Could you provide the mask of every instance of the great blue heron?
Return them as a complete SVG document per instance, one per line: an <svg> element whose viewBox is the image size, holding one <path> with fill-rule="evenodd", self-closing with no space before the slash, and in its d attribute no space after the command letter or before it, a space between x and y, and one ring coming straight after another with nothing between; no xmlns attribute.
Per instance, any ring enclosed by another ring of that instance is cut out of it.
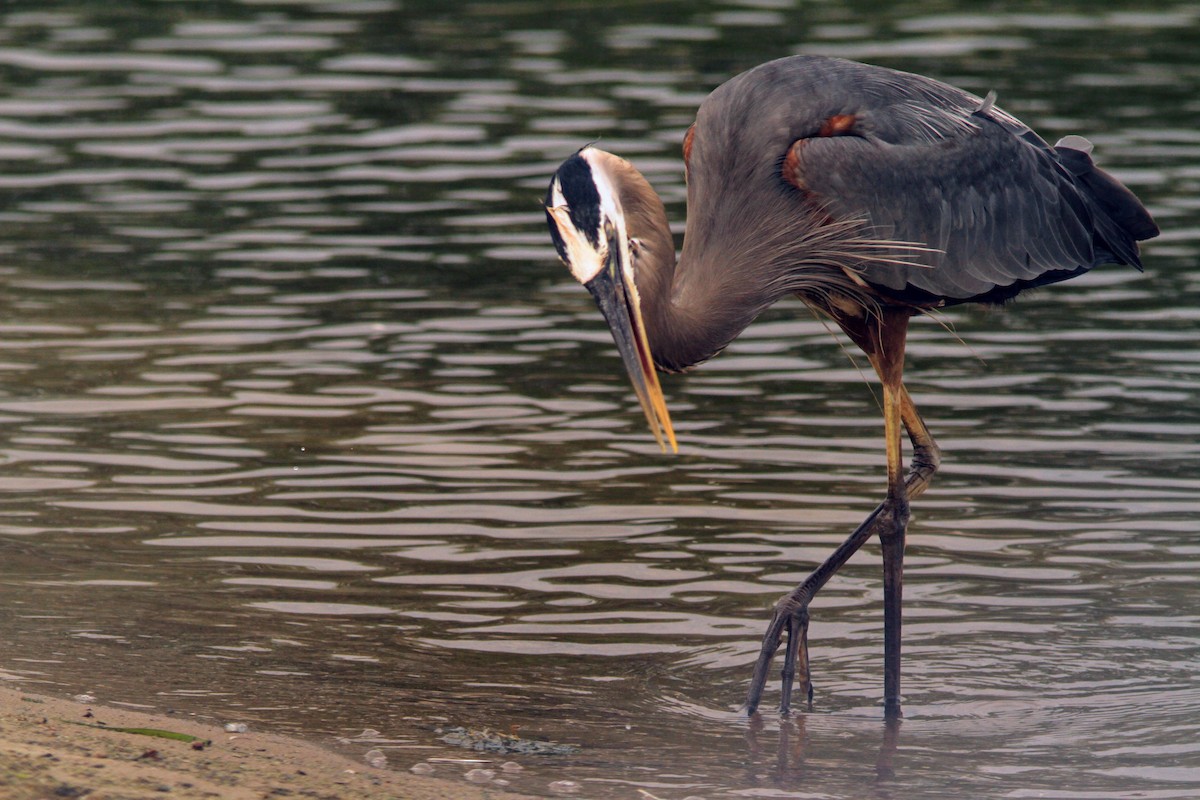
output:
<svg viewBox="0 0 1200 800"><path fill-rule="evenodd" d="M1140 266L1137 242L1157 235L1156 224L1132 192L1093 164L1087 140L1071 135L1052 146L994 103L994 96L979 97L922 76L836 59L798 55L763 64L723 83L703 102L683 141L688 217L679 261L662 202L642 175L629 162L589 145L564 161L550 183L544 206L557 253L578 281L591 292L610 327L653 433L664 450L677 444L655 371L680 372L722 351L763 309L792 294L839 326L868 357L882 383L887 465L887 497L832 555L775 606L751 682L746 711L757 711L772 659L787 631L780 711L787 714L796 672L811 704L812 696L807 650L808 606L813 596L872 535L879 535L883 552L885 716L899 717L902 567L910 500L925 491L940 461L939 450L901 380L909 318L934 308L968 302L1001 303L1030 288L1075 277L1104 262ZM901 429L906 430L914 451L907 476L902 465Z"/></svg>

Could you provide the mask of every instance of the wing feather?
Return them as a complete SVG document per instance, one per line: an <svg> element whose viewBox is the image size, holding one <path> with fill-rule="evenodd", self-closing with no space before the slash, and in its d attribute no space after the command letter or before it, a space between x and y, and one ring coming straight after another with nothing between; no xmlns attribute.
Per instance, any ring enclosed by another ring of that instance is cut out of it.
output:
<svg viewBox="0 0 1200 800"><path fill-rule="evenodd" d="M987 102L943 85L904 86L905 96L871 106L860 99L853 112L857 119L851 135L801 138L794 159L804 186L840 218L860 218L869 232L880 239L924 244L935 251L921 255L913 267L898 263L899 251L882 253L879 263L865 263L861 277L884 291L934 296L949 303L1011 296L1022 289L1062 279L1109 261L1139 266L1136 241L1158 231L1130 191L1094 166L1084 150L1049 146L1015 118Z"/></svg>
<svg viewBox="0 0 1200 800"><path fill-rule="evenodd" d="M931 304L1005 300L1026 288L1068 278L1109 260L1139 266L1137 242L1158 233L1152 219L1130 191L1092 164L1086 141L1072 136L1052 148L1019 120L987 100L919 75L819 56L792 56L763 64L719 86L700 107L689 141L688 223L679 272L737 277L739 283L786 284L779 276L810 275L828 259L893 299ZM840 238L820 235L821 217L830 217Z"/></svg>

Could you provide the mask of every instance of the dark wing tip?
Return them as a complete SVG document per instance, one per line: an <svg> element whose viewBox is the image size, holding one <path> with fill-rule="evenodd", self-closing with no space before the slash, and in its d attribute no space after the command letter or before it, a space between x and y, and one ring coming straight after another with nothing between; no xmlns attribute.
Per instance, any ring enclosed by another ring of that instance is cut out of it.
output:
<svg viewBox="0 0 1200 800"><path fill-rule="evenodd" d="M1081 137L1066 137L1053 148L1060 162L1076 179L1086 191L1088 199L1116 224L1123 232L1136 241L1147 240L1160 234L1159 228L1136 195L1113 176L1096 166L1090 155L1090 151L1078 146L1081 142L1087 144Z"/></svg>

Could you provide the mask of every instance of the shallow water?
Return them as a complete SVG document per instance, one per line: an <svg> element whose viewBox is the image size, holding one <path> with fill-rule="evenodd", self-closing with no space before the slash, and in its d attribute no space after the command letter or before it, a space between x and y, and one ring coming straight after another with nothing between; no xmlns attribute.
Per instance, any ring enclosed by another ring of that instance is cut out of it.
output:
<svg viewBox="0 0 1200 800"><path fill-rule="evenodd" d="M610 8L529 3L247 2L176 4L8 3L0 38L0 676L41 691L186 711L337 743L355 756L380 748L393 766L473 755L438 742L438 726L484 728L579 745L577 756L522 756L512 787L540 794L574 780L586 796L900 797L1192 798L1200 788L1200 544L1200 270L1200 116L1194 4L1057 4L1053 13L980 13L967 3L846 4L662 3ZM881 422L870 384L829 331L794 304L775 308L710 365L664 383L682 443L678 458L658 454L590 299L555 261L536 201L563 155L593 139L637 162L683 220L679 141L700 99L727 75L788 52L834 53L934 75L981 94L989 90L1050 139L1077 132L1094 139L1100 161L1142 195L1165 231L1144 250L1147 274L1111 267L997 310L957 309L913 326L909 385L946 454L935 486L916 506L906 570L905 719L897 730L882 725L880 578L876 545L856 556L813 604L814 711L783 720L770 710L752 724L737 713L769 608L870 510L882 492ZM458 778L471 766L438 761L436 774Z"/></svg>

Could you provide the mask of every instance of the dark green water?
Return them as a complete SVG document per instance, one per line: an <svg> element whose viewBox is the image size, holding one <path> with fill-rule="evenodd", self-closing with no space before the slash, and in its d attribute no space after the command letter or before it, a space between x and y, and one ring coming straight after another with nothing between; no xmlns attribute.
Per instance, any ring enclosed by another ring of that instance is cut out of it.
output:
<svg viewBox="0 0 1200 800"><path fill-rule="evenodd" d="M31 690L179 710L309 737L356 754L379 747L398 770L429 758L470 756L437 742L437 725L490 728L580 745L577 756L526 758L511 787L541 794L574 780L585 796L856 798L1188 798L1200 792L1200 201L1200 8L1191 3L1027 3L792 3L770 0L721 3L77 2L4 4L0 29L0 676ZM555 261L537 202L558 161L589 140L632 159L656 185L682 230L681 137L704 94L736 71L794 51L840 55L933 75L999 101L1050 139L1076 132L1094 140L1099 161L1142 195L1165 232L1145 249L1146 274L1110 267L996 310L958 309L914 325L908 384L946 452L943 471L914 511L906 579L905 720L894 738L881 724L881 611L877 547L859 554L813 603L814 712L783 721L769 711L753 726L737 713L769 607L873 507L883 488L882 426L871 388L834 338L796 304L776 307L712 364L663 384L680 434L680 457L657 453L591 300ZM470 766L440 763L435 774L457 780Z"/></svg>

